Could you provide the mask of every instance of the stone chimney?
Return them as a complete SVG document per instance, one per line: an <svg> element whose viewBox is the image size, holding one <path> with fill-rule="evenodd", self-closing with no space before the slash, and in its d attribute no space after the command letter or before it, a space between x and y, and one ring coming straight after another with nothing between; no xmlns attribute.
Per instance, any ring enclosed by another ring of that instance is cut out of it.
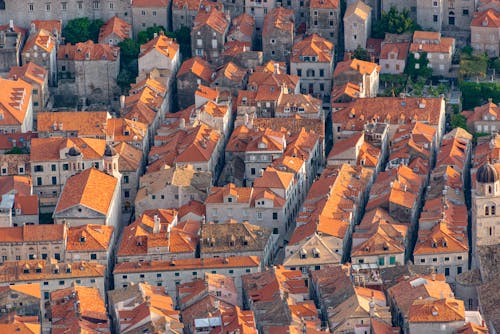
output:
<svg viewBox="0 0 500 334"><path fill-rule="evenodd" d="M160 231L161 226L160 223L160 219L157 214L155 214L153 220L154 218L153 232L154 234L158 234Z"/></svg>

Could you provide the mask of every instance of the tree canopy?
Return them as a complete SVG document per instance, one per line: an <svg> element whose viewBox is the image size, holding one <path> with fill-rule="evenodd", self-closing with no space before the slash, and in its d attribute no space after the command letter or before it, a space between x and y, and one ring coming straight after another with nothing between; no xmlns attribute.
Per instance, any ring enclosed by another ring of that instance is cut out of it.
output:
<svg viewBox="0 0 500 334"><path fill-rule="evenodd" d="M352 58L353 58L365 61L371 61L371 58L369 52L365 49L358 46L358 47L353 53Z"/></svg>
<svg viewBox="0 0 500 334"><path fill-rule="evenodd" d="M69 21L63 29L62 33L64 38L66 42L73 44L90 40L94 41L96 44L98 41L99 33L100 29L104 22L100 20L91 20L86 17L82 18L77 18Z"/></svg>
<svg viewBox="0 0 500 334"><path fill-rule="evenodd" d="M385 33L389 33L400 34L409 31L414 31L418 29L418 25L410 18L409 12L406 8L400 13L395 7L391 7L389 12L382 12L382 15L381 19L377 21L373 27L373 34L372 34L374 38L384 38Z"/></svg>
<svg viewBox="0 0 500 334"><path fill-rule="evenodd" d="M423 52L419 52L417 58L413 53L409 53L405 69L405 73L409 75L412 80L416 80L419 77L425 79L429 78L432 74L432 68L429 68L428 65L429 62L427 58L427 53Z"/></svg>
<svg viewBox="0 0 500 334"><path fill-rule="evenodd" d="M166 32L166 29L162 26L152 26L154 27L149 27L145 30L139 32L138 35L138 44L141 45L146 43L154 38L154 34L156 33L157 34L161 31Z"/></svg>

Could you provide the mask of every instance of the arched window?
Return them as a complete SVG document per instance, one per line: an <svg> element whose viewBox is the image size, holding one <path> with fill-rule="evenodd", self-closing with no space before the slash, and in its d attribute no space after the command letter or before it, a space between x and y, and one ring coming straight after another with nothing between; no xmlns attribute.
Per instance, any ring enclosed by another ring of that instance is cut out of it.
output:
<svg viewBox="0 0 500 334"><path fill-rule="evenodd" d="M455 15L453 11L450 11L449 14L449 25L455 25Z"/></svg>
<svg viewBox="0 0 500 334"><path fill-rule="evenodd" d="M493 234L492 227L489 227L489 236L492 236Z"/></svg>
<svg viewBox="0 0 500 334"><path fill-rule="evenodd" d="M490 211L491 211L491 215L496 215L496 206L494 205L492 205Z"/></svg>
<svg viewBox="0 0 500 334"><path fill-rule="evenodd" d="M488 187L488 193L491 194L492 194L492 187L490 184Z"/></svg>
<svg viewBox="0 0 500 334"><path fill-rule="evenodd" d="M485 206L485 214L484 212L485 216L489 216L489 206Z"/></svg>

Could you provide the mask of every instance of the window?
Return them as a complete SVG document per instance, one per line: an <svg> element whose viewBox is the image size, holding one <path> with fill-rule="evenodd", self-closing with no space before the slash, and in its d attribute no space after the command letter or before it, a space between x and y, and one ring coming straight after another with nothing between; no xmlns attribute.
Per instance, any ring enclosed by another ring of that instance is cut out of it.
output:
<svg viewBox="0 0 500 334"><path fill-rule="evenodd" d="M457 274L461 274L462 272L462 268L463 267L459 266L457 268Z"/></svg>
<svg viewBox="0 0 500 334"><path fill-rule="evenodd" d="M250 273L251 271L251 269L247 268L246 271L246 273Z"/></svg>
<svg viewBox="0 0 500 334"><path fill-rule="evenodd" d="M66 11L67 9L67 3L66 2L62 2L61 5L62 11Z"/></svg>
<svg viewBox="0 0 500 334"><path fill-rule="evenodd" d="M437 1L433 1L433 5L434 7L438 7L438 2Z"/></svg>
<svg viewBox="0 0 500 334"><path fill-rule="evenodd" d="M33 3L29 3L28 6L28 10L29 12L33 12L34 8L34 4Z"/></svg>
<svg viewBox="0 0 500 334"><path fill-rule="evenodd" d="M425 263L425 258L421 258L423 259L420 259L420 263Z"/></svg>
<svg viewBox="0 0 500 334"><path fill-rule="evenodd" d="M78 9L83 9L83 1L79 1L78 4Z"/></svg>
<svg viewBox="0 0 500 334"><path fill-rule="evenodd" d="M42 165L35 165L34 170L36 172L43 172L43 170L44 170Z"/></svg>
<svg viewBox="0 0 500 334"><path fill-rule="evenodd" d="M257 212L257 218L258 220L262 220L263 219L263 215L262 212Z"/></svg>
<svg viewBox="0 0 500 334"><path fill-rule="evenodd" d="M232 270L231 268L228 272L229 274L233 274L234 272L233 268Z"/></svg>
<svg viewBox="0 0 500 334"><path fill-rule="evenodd" d="M437 258L433 258L432 261L433 262L437 262Z"/></svg>
<svg viewBox="0 0 500 334"><path fill-rule="evenodd" d="M60 280L59 283L59 285L64 285L65 283L65 281L64 280Z"/></svg>
<svg viewBox="0 0 500 334"><path fill-rule="evenodd" d="M385 264L385 258L383 257L379 257L378 262L379 266L384 266Z"/></svg>
<svg viewBox="0 0 500 334"><path fill-rule="evenodd" d="M122 275L122 279L127 279L128 276L126 275Z"/></svg>
<svg viewBox="0 0 500 334"><path fill-rule="evenodd" d="M52 184L52 185L56 185L57 183L57 177L56 176L52 176L51 180Z"/></svg>
<svg viewBox="0 0 500 334"><path fill-rule="evenodd" d="M390 256L390 262L389 260L390 265L394 265L396 262L396 257L394 256Z"/></svg>
<svg viewBox="0 0 500 334"><path fill-rule="evenodd" d="M277 220L278 218L278 213L277 212L273 212L272 214L273 220Z"/></svg>
<svg viewBox="0 0 500 334"><path fill-rule="evenodd" d="M256 169L255 168L251 168L251 175L255 175L256 173Z"/></svg>
<svg viewBox="0 0 500 334"><path fill-rule="evenodd" d="M94 283L97 281L94 279L90 279L90 283Z"/></svg>
<svg viewBox="0 0 500 334"><path fill-rule="evenodd" d="M37 186L41 186L42 184L42 178L41 177L37 177Z"/></svg>
<svg viewBox="0 0 500 334"><path fill-rule="evenodd" d="M99 9L99 1L94 1L93 4L93 8L94 10Z"/></svg>
<svg viewBox="0 0 500 334"><path fill-rule="evenodd" d="M128 190L124 190L124 196L125 198L129 198L130 196L130 191Z"/></svg>
<svg viewBox="0 0 500 334"><path fill-rule="evenodd" d="M156 195L152 195L152 199L155 200L156 199Z"/></svg>
<svg viewBox="0 0 500 334"><path fill-rule="evenodd" d="M146 13L143 9L141 12L142 17L143 16L147 15L146 14Z"/></svg>
<svg viewBox="0 0 500 334"><path fill-rule="evenodd" d="M152 11L152 16L157 16L157 12L156 11Z"/></svg>
<svg viewBox="0 0 500 334"><path fill-rule="evenodd" d="M449 257L445 257L444 260L446 262L450 260L450 258Z"/></svg>
<svg viewBox="0 0 500 334"><path fill-rule="evenodd" d="M302 70L301 69L297 69L297 76L301 77L302 75Z"/></svg>
<svg viewBox="0 0 500 334"><path fill-rule="evenodd" d="M464 8L462 12L463 16L468 16L469 14L469 10L465 8Z"/></svg>
<svg viewBox="0 0 500 334"><path fill-rule="evenodd" d="M458 256L457 259L458 260L462 260L462 256Z"/></svg>
<svg viewBox="0 0 500 334"><path fill-rule="evenodd" d="M195 271L191 273L193 274L191 275L196 276L197 274L197 272Z"/></svg>
<svg viewBox="0 0 500 334"><path fill-rule="evenodd" d="M50 11L51 9L51 5L52 4L48 3L46 5L46 11Z"/></svg>
<svg viewBox="0 0 500 334"><path fill-rule="evenodd" d="M489 216L489 206L486 206L485 209L485 213L484 211L485 216Z"/></svg>
<svg viewBox="0 0 500 334"><path fill-rule="evenodd" d="M496 208L493 204L493 206L491 206L491 215L495 215L496 213Z"/></svg>
<svg viewBox="0 0 500 334"><path fill-rule="evenodd" d="M450 269L446 267L445 270L445 276L449 276L450 274Z"/></svg>
<svg viewBox="0 0 500 334"><path fill-rule="evenodd" d="M66 164L62 164L64 165L62 166L64 171L70 170L69 169L69 164L65 163Z"/></svg>
<svg viewBox="0 0 500 334"><path fill-rule="evenodd" d="M54 257L56 260L60 261L61 257L60 259L60 253L56 253L55 252Z"/></svg>
<svg viewBox="0 0 500 334"><path fill-rule="evenodd" d="M92 253L90 256L91 261L92 260L96 260L97 258L97 254L96 253Z"/></svg>
<svg viewBox="0 0 500 334"><path fill-rule="evenodd" d="M109 4L109 9L114 9L114 5L111 1Z"/></svg>

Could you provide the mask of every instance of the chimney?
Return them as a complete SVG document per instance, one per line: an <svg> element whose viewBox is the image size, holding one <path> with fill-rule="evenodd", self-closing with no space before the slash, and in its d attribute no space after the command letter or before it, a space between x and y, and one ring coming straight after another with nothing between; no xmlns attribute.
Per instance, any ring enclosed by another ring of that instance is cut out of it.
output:
<svg viewBox="0 0 500 334"><path fill-rule="evenodd" d="M156 213L154 216L154 218L153 233L156 234L158 234L160 231L161 226L160 223L160 219Z"/></svg>
<svg viewBox="0 0 500 334"><path fill-rule="evenodd" d="M375 56L373 55L370 56L370 61L373 63L375 63Z"/></svg>
<svg viewBox="0 0 500 334"><path fill-rule="evenodd" d="M185 129L186 125L185 124L185 120L184 118L180 118L179 123L179 128L181 129Z"/></svg>
<svg viewBox="0 0 500 334"><path fill-rule="evenodd" d="M9 21L9 27L10 31L14 31L14 23L12 19L10 20Z"/></svg>
<svg viewBox="0 0 500 334"><path fill-rule="evenodd" d="M59 130L62 131L63 129L63 122L60 122L59 125Z"/></svg>
<svg viewBox="0 0 500 334"><path fill-rule="evenodd" d="M121 95L120 98L120 107L121 111L123 111L125 107L125 95Z"/></svg>
<svg viewBox="0 0 500 334"><path fill-rule="evenodd" d="M244 117L244 125L248 127L249 120L249 116L248 113L245 112Z"/></svg>
<svg viewBox="0 0 500 334"><path fill-rule="evenodd" d="M352 54L349 52L345 52L344 55L344 61L346 61L351 60Z"/></svg>
<svg viewBox="0 0 500 334"><path fill-rule="evenodd" d="M374 297L374 293L372 290L371 294L371 298L369 304L369 312L370 318L372 318L374 317L375 301Z"/></svg>
<svg viewBox="0 0 500 334"><path fill-rule="evenodd" d="M274 73L276 74L280 74L279 63L274 63Z"/></svg>
<svg viewBox="0 0 500 334"><path fill-rule="evenodd" d="M155 32L153 35L153 37L155 40L158 36L159 35Z"/></svg>
<svg viewBox="0 0 500 334"><path fill-rule="evenodd" d="M33 34L36 33L36 27L34 23L31 23L30 28L30 34L33 33Z"/></svg>

